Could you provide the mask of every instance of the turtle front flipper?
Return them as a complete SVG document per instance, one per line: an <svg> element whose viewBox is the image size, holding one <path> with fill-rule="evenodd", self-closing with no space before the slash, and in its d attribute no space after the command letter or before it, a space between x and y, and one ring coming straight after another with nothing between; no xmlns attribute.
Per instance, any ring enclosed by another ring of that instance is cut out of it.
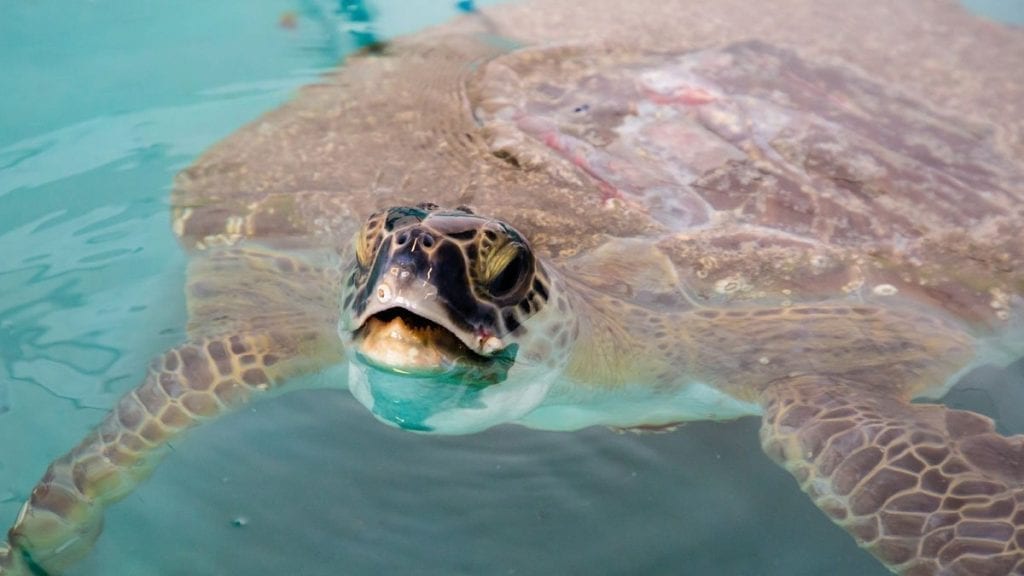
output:
<svg viewBox="0 0 1024 576"><path fill-rule="evenodd" d="M1002 576L1024 572L1024 436L1003 437L995 432L992 420L976 413L927 404L914 404L853 382L822 376L799 376L772 385L763 393L764 419L760 434L764 450L795 477L816 505L898 575Z"/></svg>
<svg viewBox="0 0 1024 576"><path fill-rule="evenodd" d="M87 554L101 530L104 509L127 494L150 474L166 452L170 442L198 424L225 413L270 390L288 378L340 360L340 352L326 333L288 330L202 338L170 350L152 363L144 382L121 399L105 420L71 451L52 463L33 490L8 535L8 550L0 546L0 574L58 574Z"/></svg>

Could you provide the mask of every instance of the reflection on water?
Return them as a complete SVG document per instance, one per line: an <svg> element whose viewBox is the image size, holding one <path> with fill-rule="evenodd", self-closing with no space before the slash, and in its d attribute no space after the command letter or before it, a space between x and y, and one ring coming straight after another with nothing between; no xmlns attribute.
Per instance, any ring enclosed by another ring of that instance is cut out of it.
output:
<svg viewBox="0 0 1024 576"><path fill-rule="evenodd" d="M1024 3L1020 0L960 0L963 5L969 9L977 13L993 19L1008 23L1020 25L1024 25Z"/></svg>
<svg viewBox="0 0 1024 576"><path fill-rule="evenodd" d="M677 434L634 436L599 429L556 435L508 426L463 438L421 437L384 427L345 393L318 390L255 406L182 443L150 482L111 512L97 551L74 574L173 572L186 565L190 574L345 573L561 573L658 574L685 568L691 574L884 574L877 564L830 524L756 446L757 422L689 425ZM166 198L172 176L211 143L278 102L350 50L474 6L474 2L438 2L416 14L403 3L264 0L231 7L189 2L170 5L12 5L0 28L0 143L0 436L9 440L0 453L0 524L7 526L48 461L71 446L140 375L151 356L183 338L183 259L167 225ZM1005 371L983 370L950 396L950 403L994 415L1005 433L1024 432L1024 364ZM280 14L293 9L304 18L294 30L278 26Z"/></svg>

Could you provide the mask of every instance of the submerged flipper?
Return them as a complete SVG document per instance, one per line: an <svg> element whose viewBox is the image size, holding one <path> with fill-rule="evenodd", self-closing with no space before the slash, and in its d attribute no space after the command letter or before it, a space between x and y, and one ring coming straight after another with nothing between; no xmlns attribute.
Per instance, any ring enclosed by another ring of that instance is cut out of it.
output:
<svg viewBox="0 0 1024 576"><path fill-rule="evenodd" d="M328 271L310 258L302 259L258 248L233 248L199 255L190 267L189 302L190 340L153 361L142 384L124 396L98 427L69 452L52 463L31 494L9 532L7 544L0 542L0 576L58 574L86 555L101 532L104 509L128 494L154 470L172 442L189 429L239 407L258 396L279 388L288 379L342 361L343 355L336 333L337 297Z"/></svg>
<svg viewBox="0 0 1024 576"><path fill-rule="evenodd" d="M190 428L237 407L292 375L323 365L324 343L317 333L264 333L202 339L171 350L152 363L144 383L121 399L104 421L71 451L53 463L33 490L8 535L9 551L0 551L0 574L58 574L85 555L101 531L104 508L125 496L151 473L167 451L168 444Z"/></svg>
<svg viewBox="0 0 1024 576"><path fill-rule="evenodd" d="M927 404L910 404L903 399L868 390L864 385L824 376L800 376L777 383L763 393L764 419L760 434L765 451L792 474L816 504L895 573L911 576L1001 576L1024 573L1024 436L1004 437L995 432L992 420L975 413Z"/></svg>

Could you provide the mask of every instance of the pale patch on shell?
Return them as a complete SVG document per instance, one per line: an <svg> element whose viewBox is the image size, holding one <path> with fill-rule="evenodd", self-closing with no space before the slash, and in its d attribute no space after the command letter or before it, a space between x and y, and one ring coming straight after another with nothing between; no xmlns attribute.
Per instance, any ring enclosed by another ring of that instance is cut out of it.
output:
<svg viewBox="0 0 1024 576"><path fill-rule="evenodd" d="M880 284L873 287L872 291L875 295L884 296L889 296L894 295L898 293L898 289L894 286L890 284Z"/></svg>
<svg viewBox="0 0 1024 576"><path fill-rule="evenodd" d="M998 310L1008 308L1009 298L1007 294L999 288L997 287L989 290L992 299L989 304L991 308Z"/></svg>
<svg viewBox="0 0 1024 576"><path fill-rule="evenodd" d="M625 204L618 198L611 197L604 200L603 205L604 210L617 210L625 208Z"/></svg>
<svg viewBox="0 0 1024 576"><path fill-rule="evenodd" d="M822 254L816 254L810 257L810 263L812 267L817 268L825 268L831 265L832 262L830 257L826 255Z"/></svg>
<svg viewBox="0 0 1024 576"><path fill-rule="evenodd" d="M1001 289L997 287L989 290L992 299L989 303L990 307L995 311L995 316L1001 320L1006 320L1010 318L1009 305L1010 299L1008 294Z"/></svg>
<svg viewBox="0 0 1024 576"><path fill-rule="evenodd" d="M850 293L858 291L863 287L864 283L863 279L858 278L850 281L843 285L841 289L844 293Z"/></svg>
<svg viewBox="0 0 1024 576"><path fill-rule="evenodd" d="M696 276L701 279L706 278L710 272L718 268L718 261L712 256L702 256L698 261L699 266L696 271Z"/></svg>
<svg viewBox="0 0 1024 576"><path fill-rule="evenodd" d="M727 277L717 281L714 286L715 291L720 294L732 294L743 291L749 290L749 286L743 277Z"/></svg>

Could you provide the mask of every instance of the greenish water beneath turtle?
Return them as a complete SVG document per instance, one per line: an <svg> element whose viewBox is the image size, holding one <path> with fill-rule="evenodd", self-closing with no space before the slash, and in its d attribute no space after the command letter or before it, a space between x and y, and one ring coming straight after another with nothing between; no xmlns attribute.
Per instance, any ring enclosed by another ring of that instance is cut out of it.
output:
<svg viewBox="0 0 1024 576"><path fill-rule="evenodd" d="M146 484L109 512L99 546L73 574L566 574L879 575L887 573L811 505L789 477L760 453L754 419L727 424L692 424L670 434L636 435L591 428L577 433L543 433L509 425L466 437L421 436L382 426L346 392L316 389L257 404L174 444L174 452ZM71 447L142 374L150 357L184 338L184 259L170 231L166 201L172 177L209 145L275 105L361 43L402 33L452 17L459 7L448 0L353 2L266 0L236 3L100 1L92 2L8 2L0 10L0 335L0 524L7 526L49 461ZM1024 367L971 374L949 398L950 403L994 415L1005 432L1024 432ZM964 3L995 18L1024 23L1024 2L971 0Z"/></svg>

